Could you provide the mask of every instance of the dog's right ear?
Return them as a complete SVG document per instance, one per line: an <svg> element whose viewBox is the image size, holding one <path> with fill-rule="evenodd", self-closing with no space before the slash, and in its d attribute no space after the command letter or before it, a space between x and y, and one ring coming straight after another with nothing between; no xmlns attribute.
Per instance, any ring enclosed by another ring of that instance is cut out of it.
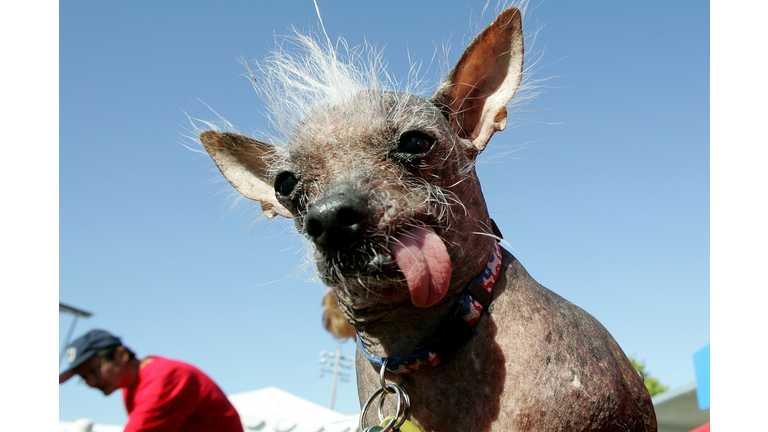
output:
<svg viewBox="0 0 768 432"><path fill-rule="evenodd" d="M275 146L238 134L225 132L208 131L201 133L200 140L224 176L235 189L247 198L260 202L265 215L270 218L280 215L292 219L291 213L277 201L274 187L271 183L269 167L275 162Z"/></svg>
<svg viewBox="0 0 768 432"><path fill-rule="evenodd" d="M439 106L446 110L452 128L459 137L471 141L477 154L482 152L493 134L504 129L507 123L506 105L511 101L521 81L524 51L521 14L519 10L513 7L502 12L493 23L483 30L467 48L454 68L432 96L432 100Z"/></svg>

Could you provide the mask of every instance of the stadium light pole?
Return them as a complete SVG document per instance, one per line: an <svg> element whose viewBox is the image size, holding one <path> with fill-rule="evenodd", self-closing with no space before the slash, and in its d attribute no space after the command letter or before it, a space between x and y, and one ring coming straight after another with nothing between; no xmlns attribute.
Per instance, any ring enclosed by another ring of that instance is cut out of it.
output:
<svg viewBox="0 0 768 432"><path fill-rule="evenodd" d="M326 366L333 367L333 371L327 370L321 370L321 377L323 376L323 372L332 372L333 374L329 408L333 410L334 405L337 381L339 378L343 381L349 381L349 374L340 373L340 368L351 369L352 367L352 360L341 355L341 347L339 346L336 350L335 354L324 351L319 352L320 357L319 362ZM329 362L329 358L332 358L333 363Z"/></svg>

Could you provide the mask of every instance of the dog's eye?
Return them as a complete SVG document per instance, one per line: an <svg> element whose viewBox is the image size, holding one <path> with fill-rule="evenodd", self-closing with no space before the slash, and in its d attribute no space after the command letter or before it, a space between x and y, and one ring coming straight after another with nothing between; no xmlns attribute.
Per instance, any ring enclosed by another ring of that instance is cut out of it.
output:
<svg viewBox="0 0 768 432"><path fill-rule="evenodd" d="M275 185L275 190L279 198L280 197L288 197L293 191L298 183L298 179L290 172L283 172L276 178Z"/></svg>
<svg viewBox="0 0 768 432"><path fill-rule="evenodd" d="M432 138L420 132L409 132L402 135L398 143L398 151L412 155L418 155L426 153L430 150L433 144Z"/></svg>

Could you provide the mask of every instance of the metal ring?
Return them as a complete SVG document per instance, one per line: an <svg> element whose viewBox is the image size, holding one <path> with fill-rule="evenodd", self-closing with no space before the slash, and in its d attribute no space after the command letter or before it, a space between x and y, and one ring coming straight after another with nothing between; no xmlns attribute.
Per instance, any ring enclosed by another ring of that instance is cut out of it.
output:
<svg viewBox="0 0 768 432"><path fill-rule="evenodd" d="M381 367L379 372L380 382L380 387L385 389L388 393L394 393L394 391L390 391L387 387L385 378L384 377L388 363L389 363L389 359L385 359ZM400 381L398 384L402 387L404 383L406 375L401 373L400 377Z"/></svg>
<svg viewBox="0 0 768 432"><path fill-rule="evenodd" d="M394 391L395 390L391 391L387 388L386 382L384 377L386 370L388 364L390 359L386 358L384 360L379 372L380 382L380 387L385 390L389 393L394 393Z"/></svg>
<svg viewBox="0 0 768 432"><path fill-rule="evenodd" d="M405 421L407 419L410 407L410 399L408 394L402 386L395 384L389 384L393 390L392 393L396 393L397 397L396 412L393 421L397 421L393 426L395 429L400 427ZM384 401L387 395L385 392L379 400L378 415L380 422L383 422L385 418L383 414L383 409ZM402 402L401 399L401 394L402 396Z"/></svg>
<svg viewBox="0 0 768 432"><path fill-rule="evenodd" d="M359 418L359 423L358 427L360 432L364 432L365 430L364 423L363 423L369 409L373 401L382 393L386 394L386 390L382 387L373 392L364 405Z"/></svg>
<svg viewBox="0 0 768 432"><path fill-rule="evenodd" d="M398 428L404 423L407 418L410 406L410 398L404 388L396 384L388 384L387 387L380 387L370 396L364 405L359 418L359 431L364 432L365 428L363 422L372 403L377 397L381 396L381 400L379 404L378 414L381 422L385 421L384 420L382 409L384 400L390 390L397 395L397 407L396 414L380 432L389 432L396 428Z"/></svg>
<svg viewBox="0 0 768 432"><path fill-rule="evenodd" d="M397 397L395 418L390 423L388 426L385 426L385 430L390 430L386 427L391 427L400 415L401 400L402 392L393 384L389 384L390 389L385 387L381 390L385 390L381 395L379 400L379 404L377 412L380 422L384 421L383 409L383 405L388 393L396 394Z"/></svg>

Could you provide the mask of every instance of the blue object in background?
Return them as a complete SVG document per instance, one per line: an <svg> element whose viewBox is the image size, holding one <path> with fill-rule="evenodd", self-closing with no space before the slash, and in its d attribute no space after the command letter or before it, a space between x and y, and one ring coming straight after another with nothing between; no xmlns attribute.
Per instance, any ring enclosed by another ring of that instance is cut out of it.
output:
<svg viewBox="0 0 768 432"><path fill-rule="evenodd" d="M699 409L703 410L710 408L710 346L709 344L693 355L694 365L696 380L697 397L698 401Z"/></svg>

